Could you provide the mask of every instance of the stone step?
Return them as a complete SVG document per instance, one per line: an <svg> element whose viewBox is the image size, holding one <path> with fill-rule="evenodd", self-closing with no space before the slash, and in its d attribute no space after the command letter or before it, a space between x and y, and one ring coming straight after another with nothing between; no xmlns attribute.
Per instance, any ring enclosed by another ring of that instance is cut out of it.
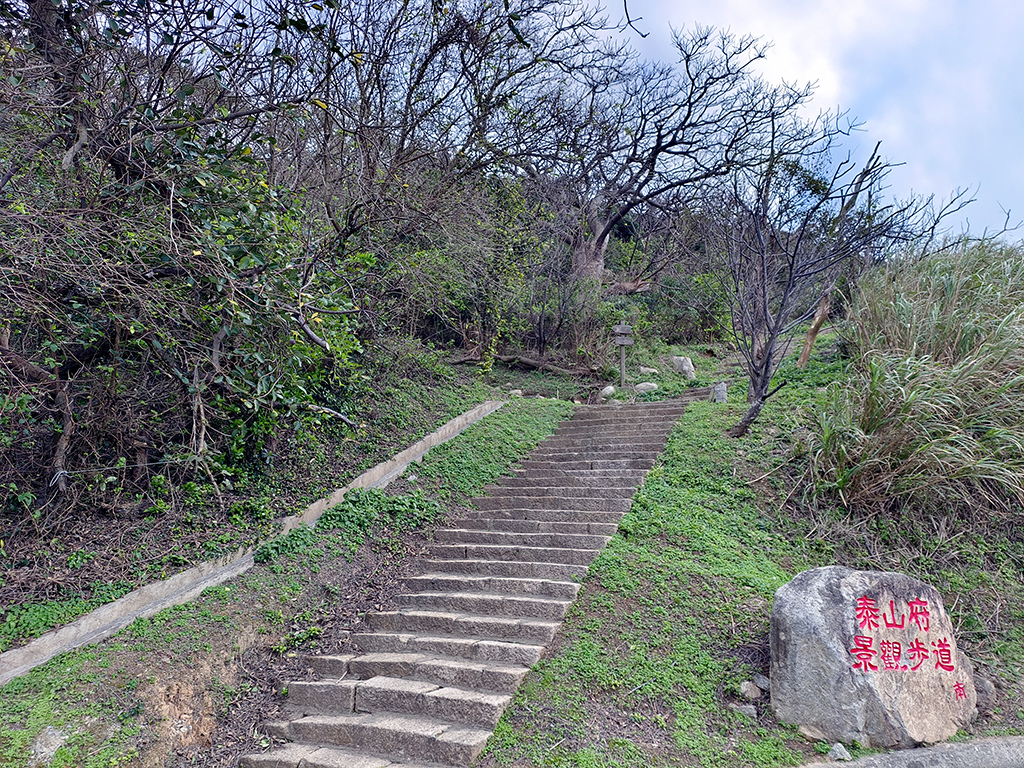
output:
<svg viewBox="0 0 1024 768"><path fill-rule="evenodd" d="M458 525L464 529L473 529L491 531L504 531L530 533L564 533L584 535L588 534L609 537L615 534L618 527L617 522L596 522L538 521L527 514L528 519L476 518L466 518L458 520Z"/></svg>
<svg viewBox="0 0 1024 768"><path fill-rule="evenodd" d="M466 592L445 592L431 591L396 595L396 601L402 610L431 611L483 615L495 617L523 617L558 620L563 618L571 600L533 596L511 595L496 593Z"/></svg>
<svg viewBox="0 0 1024 768"><path fill-rule="evenodd" d="M641 475L621 477L609 477L602 473L592 476L580 476L564 473L553 475L542 474L534 475L524 473L501 478L495 483L484 486L485 493L492 493L509 489L522 490L527 493L532 489L538 487L560 487L567 490L572 489L586 490L599 488L602 492L613 489L634 493L642 479Z"/></svg>
<svg viewBox="0 0 1024 768"><path fill-rule="evenodd" d="M510 545L468 544L431 544L426 547L426 554L432 559L475 560L501 560L523 562L548 563L589 566L600 550L595 549L570 549L558 547L537 547Z"/></svg>
<svg viewBox="0 0 1024 768"><path fill-rule="evenodd" d="M530 561L509 561L475 558L461 559L457 558L443 559L421 558L413 562L412 567L423 573L451 574L496 577L549 579L559 581L581 580L589 569L589 564L553 563Z"/></svg>
<svg viewBox="0 0 1024 768"><path fill-rule="evenodd" d="M471 498L470 503L479 510L484 511L511 509L561 509L573 511L607 511L624 513L629 510L632 502L631 496L618 498L551 496L551 497L523 495L516 493L507 495Z"/></svg>
<svg viewBox="0 0 1024 768"><path fill-rule="evenodd" d="M510 700L510 694L485 693L413 679L377 676L364 680L339 680L299 681L289 683L287 705L292 712L302 714L350 714L356 712L393 712L418 715L471 725L493 728Z"/></svg>
<svg viewBox="0 0 1024 768"><path fill-rule="evenodd" d="M655 458L648 459L603 459L552 461L545 459L529 459L522 462L521 467L526 470L537 469L569 471L574 470L638 469L649 470L654 464Z"/></svg>
<svg viewBox="0 0 1024 768"><path fill-rule="evenodd" d="M681 414L664 413L660 414L643 416L639 415L634 416L626 415L573 419L563 423L551 434L555 436L562 436L567 434L588 432L598 438L604 435L618 431L647 431L670 430Z"/></svg>
<svg viewBox="0 0 1024 768"><path fill-rule="evenodd" d="M403 609L399 610L367 614L365 620L372 629L391 632L425 633L507 641L516 641L534 644L545 644L551 641L560 627L560 621L537 618L478 615L454 612Z"/></svg>
<svg viewBox="0 0 1024 768"><path fill-rule="evenodd" d="M455 522L460 524L465 521L484 520L529 520L541 523L557 523L561 522L572 523L609 523L617 525L623 516L623 512L586 511L576 510L549 509L520 509L479 510L471 509L463 511L460 520Z"/></svg>
<svg viewBox="0 0 1024 768"><path fill-rule="evenodd" d="M629 459L656 458L665 450L663 441L653 448L647 445L637 446L626 444L620 444L613 446L588 447L570 446L566 447L556 446L538 448L529 455L530 460L560 460Z"/></svg>
<svg viewBox="0 0 1024 768"><path fill-rule="evenodd" d="M461 659L466 661L531 666L540 659L544 649L542 645L450 636L389 632L353 633L351 639L355 646L364 653L412 653ZM335 665L323 662L314 662L309 665L324 677L340 677L348 673L348 660ZM322 655L314 659L322 660L330 658Z"/></svg>
<svg viewBox="0 0 1024 768"><path fill-rule="evenodd" d="M646 475L648 469L642 469L626 467L584 468L576 468L568 469L558 466L558 462L546 461L544 468L527 468L520 466L512 470L511 478L524 477L530 477L536 479L565 477L586 480L596 479L617 481L629 479L639 484ZM558 482L549 482L545 485L556 484Z"/></svg>
<svg viewBox="0 0 1024 768"><path fill-rule="evenodd" d="M635 493L636 489L635 485L573 486L556 484L548 485L539 485L535 482L522 487L512 487L493 485L484 487L489 496L479 498L505 498L512 497L581 499L579 498L630 499Z"/></svg>
<svg viewBox="0 0 1024 768"><path fill-rule="evenodd" d="M436 529L434 539L439 544L482 544L507 547L556 548L594 550L603 548L611 537L598 535L549 532L523 532L461 528L453 529Z"/></svg>
<svg viewBox="0 0 1024 768"><path fill-rule="evenodd" d="M312 744L286 744L270 753L244 755L239 764L240 768L448 768L437 763L396 761L364 752L336 747L324 747Z"/></svg>
<svg viewBox="0 0 1024 768"><path fill-rule="evenodd" d="M425 592L444 591L455 593L479 593L550 597L568 600L574 599L581 585L570 581L558 581L546 579L458 575L438 573L427 573L422 575L407 577L402 580L405 587L411 591L421 591Z"/></svg>
<svg viewBox="0 0 1024 768"><path fill-rule="evenodd" d="M563 459L582 460L591 459L655 459L665 451L665 442L659 442L656 446L644 445L577 445L542 447L530 454L528 458L537 460L546 459L552 461L559 461Z"/></svg>
<svg viewBox="0 0 1024 768"><path fill-rule="evenodd" d="M353 675L363 680L379 676L406 678L452 687L501 694L512 694L528 671L526 665L497 662L477 661L408 652L374 652L360 655L349 662L348 668Z"/></svg>
<svg viewBox="0 0 1024 768"><path fill-rule="evenodd" d="M393 713L356 713L347 715L313 715L291 721L266 724L265 730L268 734L303 743L347 747L419 762L425 761L457 766L467 766L479 755L491 733L490 729L464 725L427 717Z"/></svg>

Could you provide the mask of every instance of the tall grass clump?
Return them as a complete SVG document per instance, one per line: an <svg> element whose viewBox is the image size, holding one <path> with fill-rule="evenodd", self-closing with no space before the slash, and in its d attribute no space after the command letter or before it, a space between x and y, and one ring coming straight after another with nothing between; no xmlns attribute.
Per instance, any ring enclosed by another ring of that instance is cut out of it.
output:
<svg viewBox="0 0 1024 768"><path fill-rule="evenodd" d="M813 465L817 490L836 493L846 507L869 513L889 511L896 507L925 511L1012 511L1024 502L1024 248L976 241L926 258L898 260L866 277L852 305L849 326L855 361L853 377L836 392L832 407L819 416Z"/></svg>

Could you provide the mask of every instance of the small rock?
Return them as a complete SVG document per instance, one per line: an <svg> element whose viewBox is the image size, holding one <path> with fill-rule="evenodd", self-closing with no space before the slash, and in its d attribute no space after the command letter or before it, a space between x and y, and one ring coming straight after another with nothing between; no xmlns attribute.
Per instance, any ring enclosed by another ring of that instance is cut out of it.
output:
<svg viewBox="0 0 1024 768"><path fill-rule="evenodd" d="M601 390L598 396L603 399L613 396L616 392L616 388L612 385L608 385Z"/></svg>
<svg viewBox="0 0 1024 768"><path fill-rule="evenodd" d="M658 384L651 382L643 382L636 385L635 391L640 394L654 391L658 389Z"/></svg>
<svg viewBox="0 0 1024 768"><path fill-rule="evenodd" d="M762 690L752 681L743 681L740 685L740 692L743 697L749 700L755 700L760 698L762 694Z"/></svg>
<svg viewBox="0 0 1024 768"><path fill-rule="evenodd" d="M409 483L414 483L418 480L418 476L415 474L411 474L407 479Z"/></svg>
<svg viewBox="0 0 1024 768"><path fill-rule="evenodd" d="M67 742L68 736L63 732L52 726L47 726L36 738L32 745L30 757L28 765L32 768L39 766L49 765L59 749Z"/></svg>
<svg viewBox="0 0 1024 768"><path fill-rule="evenodd" d="M688 380L692 380L696 378L695 368L691 358L683 356L676 356L672 358L673 366L677 372L685 376Z"/></svg>
<svg viewBox="0 0 1024 768"><path fill-rule="evenodd" d="M510 390L509 394L512 396L516 396L521 397L523 396L523 391L520 389L512 389L514 390Z"/></svg>
<svg viewBox="0 0 1024 768"><path fill-rule="evenodd" d="M835 743L827 755L827 757L835 761L840 761L844 762L852 760L852 756L842 743Z"/></svg>
<svg viewBox="0 0 1024 768"><path fill-rule="evenodd" d="M757 719L757 712L756 707L752 704L738 704L732 703L728 706L734 711L753 719Z"/></svg>
<svg viewBox="0 0 1024 768"><path fill-rule="evenodd" d="M770 682L769 678L759 673L753 674L753 681L756 686L764 692L770 692Z"/></svg>
<svg viewBox="0 0 1024 768"><path fill-rule="evenodd" d="M986 713L991 711L996 702L997 692L995 687L992 681L980 675L974 675L974 683L977 695L977 708L980 713Z"/></svg>
<svg viewBox="0 0 1024 768"><path fill-rule="evenodd" d="M659 370L655 368L640 366L638 371L642 374L649 375L657 375L659 372Z"/></svg>
<svg viewBox="0 0 1024 768"><path fill-rule="evenodd" d="M727 402L727 387L725 382L721 382L713 385L709 398L710 401L716 403L723 403Z"/></svg>

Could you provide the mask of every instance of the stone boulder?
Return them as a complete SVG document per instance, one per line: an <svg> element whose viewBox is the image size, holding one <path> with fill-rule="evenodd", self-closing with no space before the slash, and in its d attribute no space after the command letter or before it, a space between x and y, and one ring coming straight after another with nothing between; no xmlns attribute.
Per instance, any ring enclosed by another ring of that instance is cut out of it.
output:
<svg viewBox="0 0 1024 768"><path fill-rule="evenodd" d="M658 389L658 384L653 382L643 382L635 385L635 391L640 394L652 392Z"/></svg>
<svg viewBox="0 0 1024 768"><path fill-rule="evenodd" d="M771 618L771 704L779 721L797 725L804 736L816 740L859 744L874 748L905 748L945 741L970 722L975 713L976 697L970 661L958 651L951 624L937 589L903 574L857 571L835 565L803 572L776 592Z"/></svg>
<svg viewBox="0 0 1024 768"><path fill-rule="evenodd" d="M712 388L708 398L711 402L718 403L724 403L728 401L727 390L727 386L725 382L721 382L714 385Z"/></svg>
<svg viewBox="0 0 1024 768"><path fill-rule="evenodd" d="M691 358L683 356L673 356L672 363L675 370L689 380L692 380L696 378L695 368Z"/></svg>

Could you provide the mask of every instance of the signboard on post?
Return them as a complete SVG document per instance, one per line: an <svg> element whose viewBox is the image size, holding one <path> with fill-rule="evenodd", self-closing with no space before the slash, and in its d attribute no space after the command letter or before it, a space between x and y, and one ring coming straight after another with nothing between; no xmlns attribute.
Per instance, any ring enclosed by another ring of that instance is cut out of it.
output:
<svg viewBox="0 0 1024 768"><path fill-rule="evenodd" d="M631 335L632 331L631 326L623 323L613 326L613 330L616 335L615 342L619 348L620 354L620 389L625 388L625 358L626 348L633 345L634 341Z"/></svg>

